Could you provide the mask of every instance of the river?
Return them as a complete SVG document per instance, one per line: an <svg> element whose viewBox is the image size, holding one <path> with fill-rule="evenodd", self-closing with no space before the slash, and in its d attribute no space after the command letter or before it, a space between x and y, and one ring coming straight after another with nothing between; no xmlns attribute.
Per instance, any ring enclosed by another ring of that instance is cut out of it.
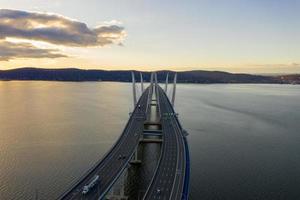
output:
<svg viewBox="0 0 300 200"><path fill-rule="evenodd" d="M300 86L294 85L224 84L201 85L197 84L178 84L175 107L183 126L189 133L188 139L191 153L191 178L190 199L300 199ZM77 83L67 82L25 81L0 81L0 199L34 199L36 195L40 199L55 199L63 192L87 170L104 155L119 136L129 117L128 113L132 110L132 91L131 84L126 83L100 82L83 82Z"/></svg>

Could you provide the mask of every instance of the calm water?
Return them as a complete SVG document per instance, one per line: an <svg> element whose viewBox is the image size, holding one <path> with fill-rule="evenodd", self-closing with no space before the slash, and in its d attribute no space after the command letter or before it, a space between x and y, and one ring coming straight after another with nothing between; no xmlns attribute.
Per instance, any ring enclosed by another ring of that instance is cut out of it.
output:
<svg viewBox="0 0 300 200"><path fill-rule="evenodd" d="M286 85L178 85L176 107L184 127L188 130L192 164L191 199L300 199L300 86ZM119 136L128 118L128 113L132 108L131 85L123 83L102 83L98 82L82 83L36 82L0 82L0 199L33 199L37 192L40 199L54 199L96 162L110 147Z"/></svg>

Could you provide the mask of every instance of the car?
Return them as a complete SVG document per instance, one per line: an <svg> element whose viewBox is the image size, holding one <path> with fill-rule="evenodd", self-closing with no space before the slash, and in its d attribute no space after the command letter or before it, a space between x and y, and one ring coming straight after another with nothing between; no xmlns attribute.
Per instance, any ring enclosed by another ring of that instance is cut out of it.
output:
<svg viewBox="0 0 300 200"><path fill-rule="evenodd" d="M88 186L84 186L83 189L82 194L84 195L88 193L89 191L89 187Z"/></svg>
<svg viewBox="0 0 300 200"><path fill-rule="evenodd" d="M120 154L118 158L119 160L127 158L126 157L126 156L121 154Z"/></svg>
<svg viewBox="0 0 300 200"><path fill-rule="evenodd" d="M84 185L82 192L83 195L86 195L93 187L99 183L100 179L99 175L97 175L93 177L88 184Z"/></svg>
<svg viewBox="0 0 300 200"><path fill-rule="evenodd" d="M161 194L161 191L158 187L157 192L157 194Z"/></svg>

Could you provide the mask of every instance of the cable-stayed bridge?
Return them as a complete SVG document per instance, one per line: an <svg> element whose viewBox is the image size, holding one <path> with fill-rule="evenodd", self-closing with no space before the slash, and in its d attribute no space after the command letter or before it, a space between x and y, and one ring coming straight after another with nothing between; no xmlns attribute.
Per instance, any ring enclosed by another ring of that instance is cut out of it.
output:
<svg viewBox="0 0 300 200"><path fill-rule="evenodd" d="M140 74L141 81L141 97L137 99L136 83L134 73L132 73L133 99L134 109L120 137L107 153L94 167L84 174L72 187L59 197L59 199L130 199L124 194L117 196L107 195L111 189L122 174L130 165L139 165L143 161L139 157L139 148L146 143L157 143L161 144L159 159L146 190L139 199L150 200L154 199L169 200L175 200L188 199L190 171L190 166L189 151L186 136L186 132L181 126L174 108L177 74L175 74L171 99L169 99L167 94L168 86L168 75L167 75L164 89L158 84L156 72L151 74L150 86L145 89L142 74ZM156 118L151 117L154 106Z"/></svg>

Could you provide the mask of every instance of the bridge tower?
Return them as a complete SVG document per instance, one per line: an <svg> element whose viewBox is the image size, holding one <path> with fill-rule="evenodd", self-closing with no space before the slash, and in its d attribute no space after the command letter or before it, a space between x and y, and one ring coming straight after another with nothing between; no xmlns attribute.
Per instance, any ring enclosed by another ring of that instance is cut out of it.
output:
<svg viewBox="0 0 300 200"><path fill-rule="evenodd" d="M141 72L140 73L141 87L141 95L144 91L143 78L143 76Z"/></svg>
<svg viewBox="0 0 300 200"><path fill-rule="evenodd" d="M150 84L150 90L147 103L147 109L148 107L151 111L146 113L148 113L144 122L144 128L143 133L140 138L140 143L137 147L130 163L135 165L137 164L141 164L143 159L139 152L142 145L148 143L161 143L163 142L162 137L162 132L161 128L160 116L156 114L159 113L158 102L157 90L158 84L157 75L154 71L154 73L151 73ZM155 119L152 118L151 115L156 115ZM153 95L153 92L155 92L155 95ZM153 107L157 107L154 110ZM150 130L149 127L153 127ZM155 127L157 128L152 129Z"/></svg>
<svg viewBox="0 0 300 200"><path fill-rule="evenodd" d="M166 93L167 93L168 81L168 77L169 73L167 73L165 85L165 90L164 88L165 92Z"/></svg>
<svg viewBox="0 0 300 200"><path fill-rule="evenodd" d="M132 75L132 80L133 94L133 101L134 107L135 107L137 103L136 93L135 78L133 70L131 73Z"/></svg>
<svg viewBox="0 0 300 200"><path fill-rule="evenodd" d="M177 73L176 72L174 76L173 89L172 99L171 101L173 108L174 106L175 101L176 89L177 77Z"/></svg>
<svg viewBox="0 0 300 200"><path fill-rule="evenodd" d="M157 77L157 73L155 71L154 76L155 74L154 78L155 76L155 84L156 86L158 82Z"/></svg>
<svg viewBox="0 0 300 200"><path fill-rule="evenodd" d="M152 86L153 84L153 78L154 74L155 73L151 72L150 82Z"/></svg>

